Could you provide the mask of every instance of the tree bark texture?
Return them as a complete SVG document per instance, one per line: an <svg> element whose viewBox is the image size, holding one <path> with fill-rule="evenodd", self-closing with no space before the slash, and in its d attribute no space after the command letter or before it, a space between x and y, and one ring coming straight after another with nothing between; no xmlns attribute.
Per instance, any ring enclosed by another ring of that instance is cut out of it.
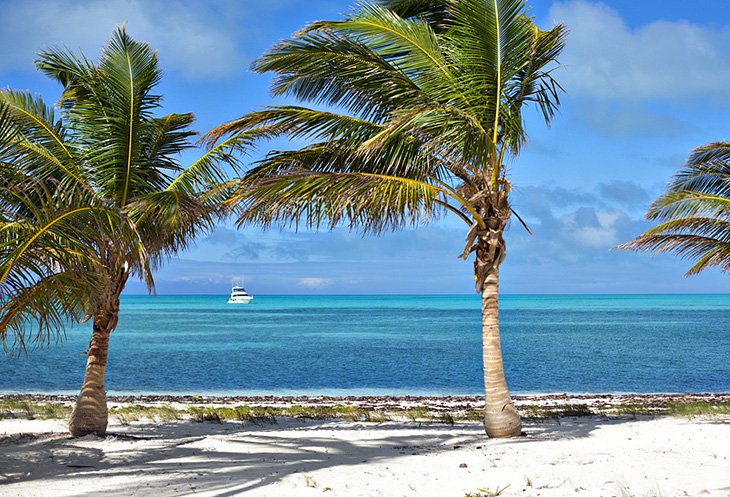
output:
<svg viewBox="0 0 730 497"><path fill-rule="evenodd" d="M506 245L502 234L509 216L509 208L505 203L498 216L491 216L488 220L487 229L477 232L475 270L475 276L477 287L482 299L482 324L483 364L485 395L485 408L484 425L487 436L495 438L507 438L521 435L521 419L511 399L505 377L501 347L499 323L499 268L506 255Z"/></svg>
<svg viewBox="0 0 730 497"><path fill-rule="evenodd" d="M119 298L127 278L126 269L120 276L108 289L97 305L93 315L93 331L87 354L87 361L84 380L81 390L69 421L69 432L74 438L91 434L99 436L105 436L108 423L108 413L105 386L105 373L107 362L109 340L111 332L117 327L120 302Z"/></svg>
<svg viewBox="0 0 730 497"><path fill-rule="evenodd" d="M511 399L505 377L502 356L499 325L498 302L499 268L495 266L487 275L483 286L482 297L482 331L485 399L486 403L484 421L485 430L488 436L494 438L503 438L521 436L521 422L520 417Z"/></svg>

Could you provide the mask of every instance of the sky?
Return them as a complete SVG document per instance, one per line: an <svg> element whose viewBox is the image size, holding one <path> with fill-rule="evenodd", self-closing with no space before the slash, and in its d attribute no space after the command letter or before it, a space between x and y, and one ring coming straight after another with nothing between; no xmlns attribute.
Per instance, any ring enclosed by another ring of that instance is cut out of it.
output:
<svg viewBox="0 0 730 497"><path fill-rule="evenodd" d="M565 89L560 112L548 129L535 113L527 112L528 143L519 157L509 163L513 206L532 228L531 236L515 221L506 234L508 256L500 271L503 294L577 293L727 293L730 279L716 269L685 279L690 263L668 255L656 256L611 250L652 226L642 218L650 202L658 196L693 148L709 142L730 139L730 1L696 0L689 9L684 0L570 0L564 1L528 0L530 12L541 29L563 22L571 31L555 77ZM32 91L53 102L61 90L33 67L36 52L49 46L65 46L94 58L117 25L126 23L129 34L156 47L164 74L159 90L165 98L162 112L194 112L198 118L195 129L200 132L265 106L286 103L268 94L270 76L249 72L249 63L275 43L315 20L341 18L356 2L349 0L189 1L133 0L0 0L0 86ZM465 232L462 222L448 216L423 226L375 237L343 229L315 232L238 227L228 221L155 273L158 294L225 294L233 281L243 277L252 294L462 294L474 292L472 264L456 258L463 248ZM144 284L130 281L126 293L145 293ZM194 160L194 154L185 154L182 162Z"/></svg>

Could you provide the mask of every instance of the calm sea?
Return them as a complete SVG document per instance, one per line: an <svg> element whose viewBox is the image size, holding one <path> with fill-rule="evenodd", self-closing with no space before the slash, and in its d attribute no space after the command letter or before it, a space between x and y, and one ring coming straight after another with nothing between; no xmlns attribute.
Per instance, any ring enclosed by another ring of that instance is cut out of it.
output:
<svg viewBox="0 0 730 497"><path fill-rule="evenodd" d="M227 296L124 296L119 326L111 340L106 386L111 393L246 394L478 394L482 393L480 318L480 302L477 296L257 296L251 305L226 305ZM502 341L508 383L513 393L684 392L730 392L730 295L671 295L523 296L501 296ZM76 393L82 381L90 327L86 325L70 329L65 343L32 353L26 358L0 360L0 388L1 392Z"/></svg>

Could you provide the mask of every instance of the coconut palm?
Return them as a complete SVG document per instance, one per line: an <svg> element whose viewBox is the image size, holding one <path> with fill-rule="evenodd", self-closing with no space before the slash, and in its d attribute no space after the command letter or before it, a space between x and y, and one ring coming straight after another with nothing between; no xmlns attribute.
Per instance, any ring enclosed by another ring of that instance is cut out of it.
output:
<svg viewBox="0 0 730 497"><path fill-rule="evenodd" d="M131 39L123 27L114 32L96 64L64 50L51 49L40 54L36 67L64 86L57 110L28 93L9 90L0 91L0 295L5 296L0 315L0 336L5 346L15 345L17 350L48 343L63 336L65 325L89 319L93 322L83 387L68 424L72 435L105 434L107 423L105 375L109 339L118 322L120 297L129 277L139 277L154 291L152 271L168 257L185 248L196 236L211 229L223 213L221 205L226 177L224 164L232 162L230 154L242 141L238 138L222 142L184 169L179 163L179 153L191 147L193 114L171 114L157 118L154 114L162 99L153 92L161 77L155 52L146 44Z"/></svg>
<svg viewBox="0 0 730 497"><path fill-rule="evenodd" d="M646 219L660 221L660 224L619 248L658 253L673 253L685 258L695 260L694 265L687 271L686 276L696 274L709 267L717 267L724 271L730 270L730 142L714 142L695 149L682 169L677 173L668 186L666 192L652 203L646 215Z"/></svg>
<svg viewBox="0 0 730 497"><path fill-rule="evenodd" d="M327 106L326 110L295 106L268 107L221 126L207 136L211 145L229 135L261 140L281 136L308 142L297 150L269 152L240 182L232 200L239 209L238 223L283 224L311 227L344 225L376 233L418 224L450 211L466 224L465 259L475 252L474 271L477 291L482 297L484 378L486 395L485 428L490 437L519 436L522 427L505 382L500 343L498 315L499 267L505 256L504 232L512 213L506 162L518 154L526 138L522 113L525 104L534 104L548 124L559 103L559 87L551 75L567 31L561 24L548 31L539 30L525 12L525 0L392 0L384 4L362 4L342 21L312 23L292 38L278 44L252 64L255 72L274 72L273 93Z"/></svg>

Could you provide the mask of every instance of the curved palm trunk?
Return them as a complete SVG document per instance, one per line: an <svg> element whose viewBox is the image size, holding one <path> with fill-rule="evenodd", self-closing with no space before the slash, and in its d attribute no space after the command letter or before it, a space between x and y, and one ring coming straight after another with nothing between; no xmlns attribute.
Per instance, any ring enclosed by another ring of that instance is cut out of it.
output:
<svg viewBox="0 0 730 497"><path fill-rule="evenodd" d="M105 371L107 362L109 338L111 333L117 326L120 302L119 298L127 278L127 273L123 272L119 282L111 288L97 306L93 318L93 329L92 336L87 353L88 357L83 384L75 406L71 414L69 425L69 431L72 436L77 437L93 434L99 436L105 436L108 422L108 413L105 386Z"/></svg>
<svg viewBox="0 0 730 497"><path fill-rule="evenodd" d="M486 403L484 422L486 432L489 437L500 438L519 436L521 432L521 423L519 415L511 400L504 373L499 330L498 301L499 269L495 266L487 275L482 292L482 330L484 379Z"/></svg>
<svg viewBox="0 0 730 497"><path fill-rule="evenodd" d="M511 399L504 374L499 328L499 267L505 255L505 246L500 229L493 230L477 245L477 256L475 264L475 272L482 299L482 327L484 382L486 403L485 408L484 425L487 436L495 438L507 438L521 435L521 419Z"/></svg>

